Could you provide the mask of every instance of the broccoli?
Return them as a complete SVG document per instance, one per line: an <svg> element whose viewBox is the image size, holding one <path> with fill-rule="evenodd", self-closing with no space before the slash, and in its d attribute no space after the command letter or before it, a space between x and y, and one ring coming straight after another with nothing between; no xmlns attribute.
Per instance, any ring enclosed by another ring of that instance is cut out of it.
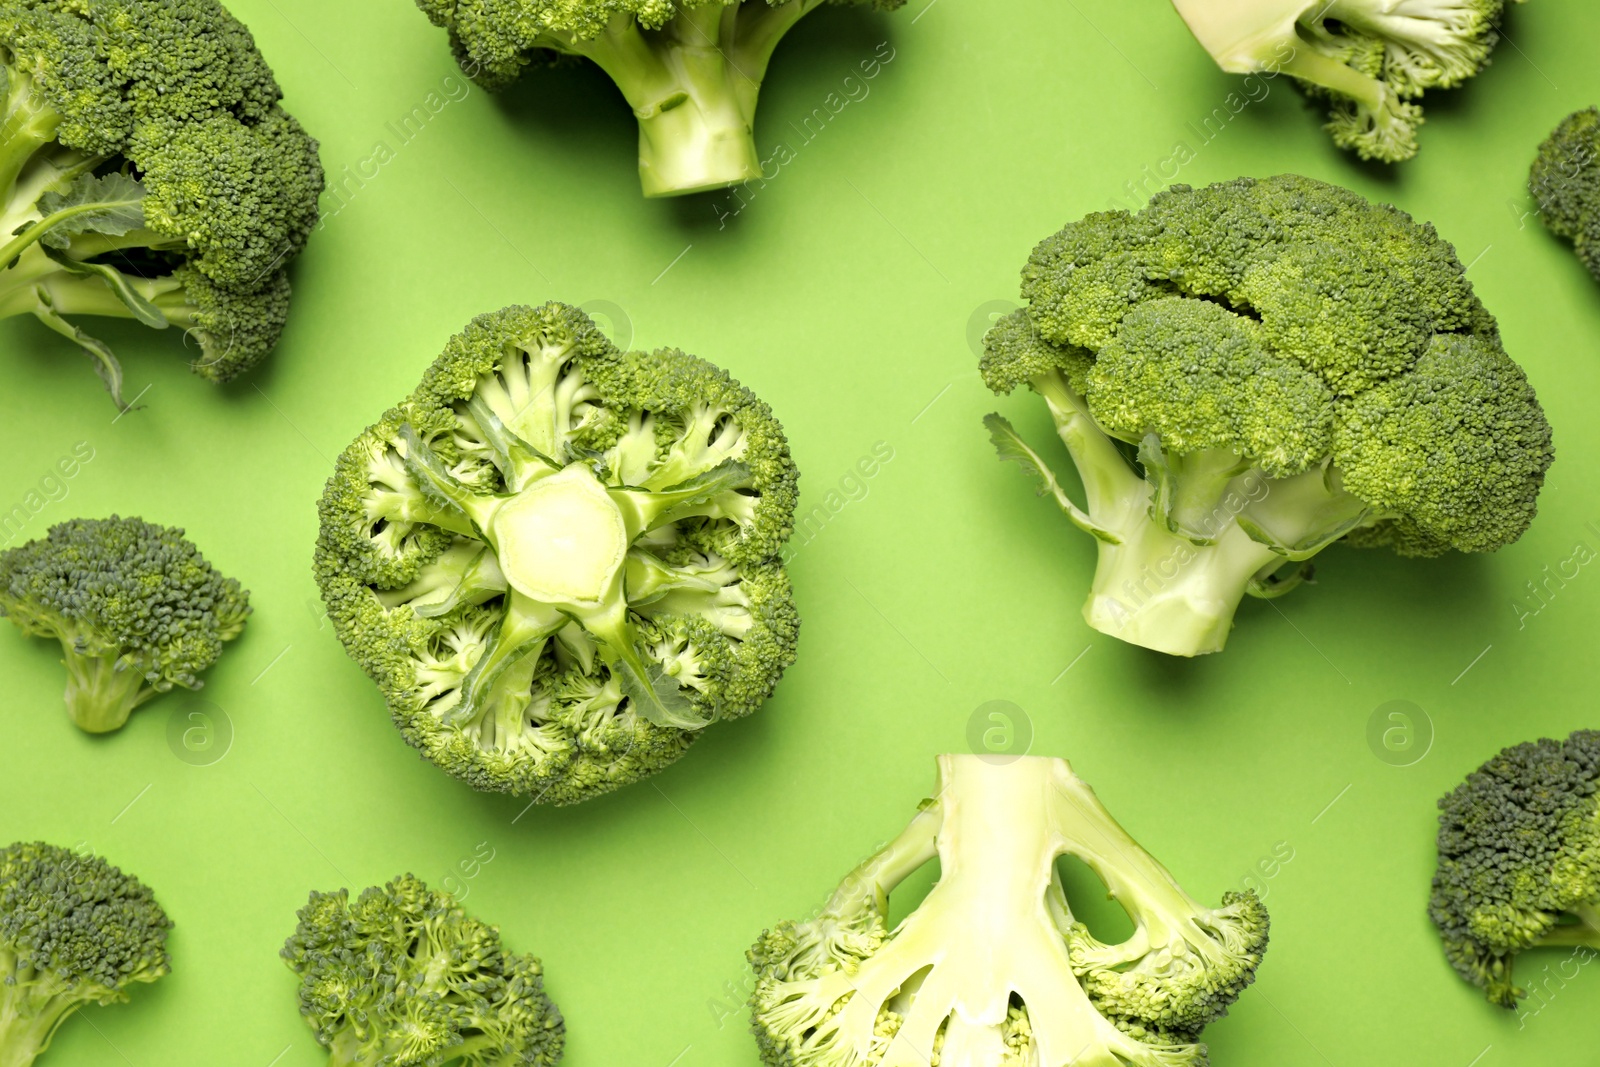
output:
<svg viewBox="0 0 1600 1067"><path fill-rule="evenodd" d="M618 86L639 123L639 169L645 196L676 196L759 179L762 166L751 134L757 97L773 51L786 32L824 0L573 0L564 4L542 0L416 0L433 24L447 29L459 63L474 81L493 92L514 83L526 66L577 57L591 59ZM828 0L834 3L870 3L881 9L897 9L905 0Z"/></svg>
<svg viewBox="0 0 1600 1067"><path fill-rule="evenodd" d="M554 303L482 315L452 340L412 395L361 434L340 457L321 501L316 571L331 618L348 652L380 687L402 735L428 759L478 789L519 793L556 805L580 801L643 777L678 759L710 721L748 715L764 701L794 656L798 622L779 550L791 531L797 476L782 429L769 407L715 366L673 349L623 354L576 308Z"/></svg>
<svg viewBox="0 0 1600 1067"><path fill-rule="evenodd" d="M316 222L323 177L315 143L279 105L280 90L247 30L214 0L0 0L0 70L4 76L4 120L0 129L0 318L29 314L85 349L119 407L123 407L122 369L113 351L74 322L78 316L128 317L154 329L177 325L199 348L193 371L210 382L226 382L256 364L274 347L287 315L289 287L285 271Z"/></svg>
<svg viewBox="0 0 1600 1067"><path fill-rule="evenodd" d="M81 855L43 842L17 843L0 850L0 1066L27 1067L46 1050L62 1022L85 1005L126 1002L133 983L151 983L171 972L165 942L172 923L144 884L98 857Z"/></svg>
<svg viewBox="0 0 1600 1067"><path fill-rule="evenodd" d="M1513 964L1520 953L1540 947L1600 948L1600 731L1578 730L1563 741L1544 739L1503 749L1439 802L1438 866L1433 879L1429 913L1442 938L1448 960L1463 978L1484 990L1490 1002L1512 1009L1526 993L1513 980Z"/></svg>
<svg viewBox="0 0 1600 1067"><path fill-rule="evenodd" d="M347 889L329 893L313 892L281 954L300 979L300 1011L330 1055L329 1067L376 1064L390 1067L552 1067L561 1057L566 1032L562 1016L543 988L543 968L536 956L511 954L503 948L498 929L467 915L450 894L433 890L410 874L365 890L352 905Z"/></svg>
<svg viewBox="0 0 1600 1067"><path fill-rule="evenodd" d="M1038 244L1022 274L1026 307L1005 317L987 334L981 370L988 387L1001 395L1024 383L1043 397L1082 479L1086 507L1077 506L1041 458L999 414L985 419L1000 454L1037 476L1072 521L1098 539L1099 561L1085 615L1092 627L1135 644L1186 657L1222 649L1242 595L1279 596L1311 576L1308 560L1332 542L1391 547L1405 556L1491 551L1516 540L1530 523L1552 453L1550 430L1525 374L1503 351L1494 319L1477 299L1453 250L1430 226L1344 189L1293 174L1260 180L1244 178L1196 190L1180 184L1156 196L1142 213L1094 213Z"/></svg>
<svg viewBox="0 0 1600 1067"><path fill-rule="evenodd" d="M1581 262L1596 278L1600 278L1600 108L1590 107L1567 116L1541 145L1530 172L1529 191L1539 205L1540 217L1551 232L1571 242Z"/></svg>
<svg viewBox="0 0 1600 1067"><path fill-rule="evenodd" d="M197 676L219 659L223 643L238 637L250 612L247 593L234 580L218 574L181 530L116 516L103 520L74 520L53 526L46 536L0 554L0 615L7 616L25 633L59 640L69 676L64 700L74 724L89 733L103 733L121 728L136 707L176 686L199 690L204 684Z"/></svg>
<svg viewBox="0 0 1600 1067"><path fill-rule="evenodd" d="M1207 1052L1198 1037L1252 981L1269 939L1268 915L1254 893L1226 893L1221 909L1206 908L1189 897L1116 821L1065 760L1031 756L998 763L979 755L939 756L939 787L898 838L851 872L815 917L766 930L748 955L756 976L751 1022L767 1067L895 1067L920 1063L1102 1067L1204 1067ZM1101 943L1073 915L1055 862L1062 855L1076 856L1096 872L1136 925L1133 934L1121 944ZM918 908L892 931L886 927L888 894L915 870L937 858L941 877Z"/></svg>
<svg viewBox="0 0 1600 1067"><path fill-rule="evenodd" d="M1409 159L1417 152L1416 129L1423 121L1422 109L1415 101L1427 90L1457 87L1484 68L1499 37L1497 28L1506 4L1500 0L1173 0L1191 31L1224 71L1288 73L1313 96L1326 98L1331 105L1326 129L1339 147L1356 152L1361 158L1392 163Z"/></svg>

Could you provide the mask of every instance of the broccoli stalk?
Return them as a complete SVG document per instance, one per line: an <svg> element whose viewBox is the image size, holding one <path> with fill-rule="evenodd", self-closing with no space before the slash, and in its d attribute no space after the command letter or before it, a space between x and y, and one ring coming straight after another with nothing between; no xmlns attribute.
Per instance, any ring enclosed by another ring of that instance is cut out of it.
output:
<svg viewBox="0 0 1600 1067"><path fill-rule="evenodd" d="M224 383L262 359L275 344L286 317L289 288L285 270L315 223L323 179L315 143L278 104L279 90L247 31L213 0L184 0L170 4L115 0L89 5L49 0L39 4L0 3L0 74L4 79L0 126L0 318L31 315L87 352L117 405L123 406L121 365L110 348L77 325L78 316L123 317L158 330L176 325L197 348L192 368L207 380ZM183 56L211 56L205 70Z"/></svg>
<svg viewBox="0 0 1600 1067"><path fill-rule="evenodd" d="M47 1049L60 1026L83 1006L126 1001L132 984L154 982L171 971L164 943L171 923L146 886L100 859L39 842L14 844L0 851L0 1067L28 1067Z"/></svg>
<svg viewBox="0 0 1600 1067"><path fill-rule="evenodd" d="M774 50L787 31L825 0L677 0L676 4L641 0L602 4L589 0L559 7L504 0L487 5L450 0L416 0L434 24L450 29L463 68L488 89L498 89L515 80L525 66L539 58L574 56L592 60L615 82L639 122L639 172L646 197L666 197L714 189L760 178L762 168L752 134L757 98ZM882 8L898 7L904 0L874 0Z"/></svg>
<svg viewBox="0 0 1600 1067"><path fill-rule="evenodd" d="M218 574L180 530L114 516L105 520L75 520L52 527L46 536L0 554L0 615L8 616L24 633L59 640L68 674L65 701L71 720L85 732L102 733L120 729L137 706L175 687L198 689L204 684L197 676L219 658L223 644L239 636L250 610L247 594L236 581Z"/></svg>
<svg viewBox="0 0 1600 1067"><path fill-rule="evenodd" d="M1422 107L1412 102L1428 89L1456 87L1483 69L1498 38L1496 29L1505 0L1174 0L1175 6L1198 40L1224 71L1287 73L1332 103L1327 129L1336 144L1365 158L1398 163L1417 152L1416 129L1423 121Z"/></svg>
<svg viewBox="0 0 1600 1067"><path fill-rule="evenodd" d="M1078 1064L1095 1067L1198 1067L1206 1061L1199 1035L1252 982L1268 938L1268 917L1253 895L1228 894L1220 910L1197 904L1121 827L1064 760L1028 756L998 765L981 756L947 755L939 757L939 788L898 838L851 873L815 918L767 931L749 954L758 982L752 999L753 1025L764 1064L888 1067L921 1062ZM1075 855L1096 871L1136 923L1129 940L1117 946L1098 943L1074 917L1055 863L1061 854ZM937 857L940 879L915 911L891 932L886 925L888 896L909 874Z"/></svg>

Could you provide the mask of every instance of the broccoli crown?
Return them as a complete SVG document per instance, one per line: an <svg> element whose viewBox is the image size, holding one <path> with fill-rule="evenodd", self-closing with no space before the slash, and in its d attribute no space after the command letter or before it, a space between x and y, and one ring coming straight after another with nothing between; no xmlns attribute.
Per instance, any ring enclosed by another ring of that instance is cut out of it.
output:
<svg viewBox="0 0 1600 1067"><path fill-rule="evenodd" d="M1405 554L1492 550L1516 540L1531 521L1552 454L1550 430L1524 373L1503 351L1494 321L1475 295L1453 250L1430 225L1341 188L1292 174L1165 190L1142 213L1104 212L1068 226L1036 247L1022 275L1027 309L993 333L981 369L990 387L1001 393L1056 369L1080 391L1097 425L1115 438L1137 444L1153 433L1171 456L1225 448L1275 479L1331 465L1347 490L1371 506L1367 524L1406 530L1386 539Z"/></svg>
<svg viewBox="0 0 1600 1067"><path fill-rule="evenodd" d="M214 0L0 0L0 71L5 75L9 137L0 148L0 193L5 194L5 232L19 235L2 252L11 268L2 313L33 313L63 333L59 315L90 314L128 316L158 328L172 321L204 331L196 372L218 382L251 366L275 341L287 311L286 266L302 249L315 223L324 179L315 143L280 105L281 90L247 30ZM158 279L177 278L196 301L157 307L140 292ZM238 342L225 359L209 350L219 307Z"/></svg>
<svg viewBox="0 0 1600 1067"><path fill-rule="evenodd" d="M171 922L146 885L98 857L81 855L40 841L0 848L0 1047L7 1063L23 1067L47 1047L60 1024L82 1006L126 1001L132 984L154 982L171 971L165 944Z"/></svg>
<svg viewBox="0 0 1600 1067"><path fill-rule="evenodd" d="M1269 917L1254 894L1228 894L1218 910L1199 905L1121 828L1064 760L1030 757L996 765L979 756L941 756L939 789L898 838L851 873L813 918L766 930L748 955L756 977L751 1020L763 1061L770 1067L864 1067L909 1061L1012 1064L1116 1063L1144 1067L1204 1067L1208 1055L1198 1036L1252 982L1268 941ZM1097 941L1074 917L1055 862L1063 854L1079 857L1096 871L1136 924L1128 942L1114 945ZM941 878L920 905L892 931L887 926L887 896L910 874L937 858Z"/></svg>
<svg viewBox="0 0 1600 1067"><path fill-rule="evenodd" d="M1499 37L1498 26L1505 9L1505 0L1174 0L1177 8L1201 43L1225 71L1289 73L1312 95L1330 100L1329 120L1325 128L1339 147L1354 151L1362 158L1398 163L1417 152L1416 129L1424 120L1418 100L1427 90L1458 87L1486 66Z"/></svg>
<svg viewBox="0 0 1600 1067"><path fill-rule="evenodd" d="M497 929L467 915L450 894L433 890L409 873L381 887L368 888L352 903L347 890L312 894L281 954L300 979L299 1008L321 1044L333 1053L331 1064L371 1064L389 1067L552 1067L561 1057L565 1036L563 1017L544 990L542 963L532 955L506 952Z"/></svg>
<svg viewBox="0 0 1600 1067"><path fill-rule="evenodd" d="M1526 993L1513 980L1513 963L1519 952L1546 945L1600 947L1600 815L1595 798L1600 771L1600 731L1578 730L1564 740L1544 739L1507 748L1482 765L1439 802L1438 866L1434 876L1429 912L1442 937L1448 959L1463 978L1484 990L1491 1001L1510 1008Z"/></svg>
<svg viewBox="0 0 1600 1067"><path fill-rule="evenodd" d="M797 476L781 426L768 406L722 371L678 350L623 354L577 309L555 303L482 315L450 343L412 395L361 434L339 459L321 502L315 571L345 649L378 684L405 739L438 765L477 788L527 794L549 803L574 803L633 781L677 760L707 723L754 712L793 660L798 621L779 551L791 531Z"/></svg>
<svg viewBox="0 0 1600 1067"><path fill-rule="evenodd" d="M1600 108L1591 107L1568 115L1540 146L1530 172L1529 191L1539 205L1541 218L1551 232L1572 242L1580 259L1593 275L1600 279Z"/></svg>
<svg viewBox="0 0 1600 1067"><path fill-rule="evenodd" d="M756 100L775 46L799 19L821 5L817 0L448 0L416 0L432 23L447 30L457 59L469 76L488 89L497 90L515 81L526 67L575 56L590 59L614 81L639 122L639 165L642 185L647 196L674 196L759 179L762 166L751 134ZM905 0L829 0L839 4L869 2L882 10L901 7Z"/></svg>
<svg viewBox="0 0 1600 1067"><path fill-rule="evenodd" d="M80 727L97 731L119 728L137 703L178 686L197 690L203 684L198 675L218 660L224 643L238 636L250 611L247 594L236 580L220 575L179 529L115 516L102 520L75 519L52 527L46 536L0 554L0 613L31 635L57 638L63 647L69 672L68 705Z"/></svg>

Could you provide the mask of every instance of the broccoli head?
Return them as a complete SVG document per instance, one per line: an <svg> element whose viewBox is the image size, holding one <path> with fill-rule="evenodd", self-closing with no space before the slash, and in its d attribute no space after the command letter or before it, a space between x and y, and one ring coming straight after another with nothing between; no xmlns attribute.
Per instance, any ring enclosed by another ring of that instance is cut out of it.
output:
<svg viewBox="0 0 1600 1067"><path fill-rule="evenodd" d="M447 29L461 68L483 87L494 91L513 83L527 66L576 57L592 60L619 88L639 123L639 170L646 197L673 196L724 187L761 177L761 163L751 134L757 99L774 48L792 26L824 0L584 0L553 4L545 0L416 0L433 24ZM870 3L881 9L898 8L905 0L827 0L833 3Z"/></svg>
<svg viewBox="0 0 1600 1067"><path fill-rule="evenodd" d="M195 344L194 372L222 383L260 362L276 343L288 309L287 265L300 252L317 219L323 176L315 143L279 104L281 92L248 31L215 0L0 0L0 61L6 117L0 147L0 317L31 314L91 355L114 400L122 406L122 370L114 352L75 324L79 315L130 318L157 329L178 326Z"/></svg>
<svg viewBox="0 0 1600 1067"><path fill-rule="evenodd" d="M1391 548L1406 556L1492 551L1516 540L1531 522L1552 452L1550 429L1525 374L1503 351L1494 320L1476 297L1453 250L1430 226L1341 188L1292 174L1195 188L1173 185L1137 215L1121 211L1089 215L1038 245L1023 272L1024 307L1001 319L987 336L980 370L990 388L1001 395L1024 383L1043 397L1082 479L1085 505L1075 503L1043 460L998 413L985 420L1002 458L1018 461L1098 544L1099 562L1085 616L1102 633L1178 656L1221 650L1243 595L1278 596L1311 576L1308 560L1334 541Z"/></svg>
<svg viewBox="0 0 1600 1067"><path fill-rule="evenodd" d="M1268 942L1269 916L1253 893L1228 893L1219 909L1200 906L1117 822L1063 759L1024 757L998 764L981 755L941 755L939 789L896 840L854 870L813 918L766 930L748 955L756 977L751 1016L763 1062L771 1067L898 1067L920 1063L1105 1067L1204 1067L1208 1057L1199 1035L1251 984ZM1056 864L1066 854L1093 868L1136 927L1123 944L1103 944L1075 918ZM920 906L893 930L887 928L888 896L910 873L937 858L941 877Z"/></svg>
<svg viewBox="0 0 1600 1067"><path fill-rule="evenodd" d="M450 894L433 890L410 874L367 889L352 903L347 890L312 894L281 954L300 979L300 1011L330 1055L329 1067L443 1067L553 1067L561 1057L565 1036L563 1017L543 988L543 968L536 956L506 952L497 929L467 915Z"/></svg>
<svg viewBox="0 0 1600 1067"><path fill-rule="evenodd" d="M1513 981L1513 966L1520 953L1540 947L1600 948L1600 804L1596 798L1600 773L1600 731L1579 730L1563 741L1544 739L1507 748L1466 777L1466 781L1439 801L1438 867L1433 879L1429 913L1443 940L1448 960L1464 979L1483 989L1491 1002L1511 1009L1527 992Z"/></svg>
<svg viewBox="0 0 1600 1067"><path fill-rule="evenodd" d="M235 580L219 574L179 529L114 516L104 520L74 520L53 526L46 536L0 554L0 611L26 633L59 640L68 672L65 701L72 720L83 730L102 734L122 727L135 707L176 686L198 690L203 684L198 675L218 660L224 643L240 635L249 612L248 595Z"/></svg>
<svg viewBox="0 0 1600 1067"><path fill-rule="evenodd" d="M798 622L779 551L791 531L797 476L782 429L769 407L715 366L676 350L621 354L579 310L553 302L538 309L515 307L478 318L450 343L413 394L361 434L339 459L322 499L316 570L328 609L346 649L378 684L403 735L430 760L479 789L527 794L548 803L573 803L634 781L678 759L706 724L754 712L793 660Z"/></svg>
<svg viewBox="0 0 1600 1067"><path fill-rule="evenodd" d="M1506 0L1174 0L1175 6L1198 40L1224 71L1239 73L1264 72L1289 74L1312 95L1329 100L1329 120L1325 127L1339 147L1356 152L1361 158L1393 163L1411 158L1417 152L1416 129L1424 120L1418 100L1427 90L1456 88L1488 65Z"/></svg>
<svg viewBox="0 0 1600 1067"><path fill-rule="evenodd" d="M8 1067L28 1067L47 1048L60 1025L81 1007L125 1002L134 983L152 983L171 971L165 942L172 924L146 885L98 857L82 855L43 842L18 843L0 850L0 1063Z"/></svg>
<svg viewBox="0 0 1600 1067"><path fill-rule="evenodd" d="M1600 279L1600 108L1590 107L1567 116L1541 145L1530 172L1529 191L1539 205L1541 219L1552 233L1571 242L1580 260L1595 277Z"/></svg>

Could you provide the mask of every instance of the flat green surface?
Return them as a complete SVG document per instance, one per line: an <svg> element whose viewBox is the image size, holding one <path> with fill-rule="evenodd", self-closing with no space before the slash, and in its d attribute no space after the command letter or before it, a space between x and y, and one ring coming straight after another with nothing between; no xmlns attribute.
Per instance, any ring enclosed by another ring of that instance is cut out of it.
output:
<svg viewBox="0 0 1600 1067"><path fill-rule="evenodd" d="M41 503L25 535L75 515L133 514L186 527L215 563L253 589L256 615L202 694L232 726L231 749L209 767L181 761L167 738L194 698L162 698L109 739L79 735L64 718L55 650L0 631L7 771L0 775L0 836L86 844L149 881L176 920L173 974L123 1007L91 1010L67 1026L44 1061L54 1067L203 1065L306 1067L322 1061L276 953L309 889L369 885L404 871L466 887L468 907L544 958L577 1067L732 1067L756 1062L743 1013L743 951L764 925L806 912L876 843L900 827L932 783L935 752L965 749L973 709L1000 698L1026 709L1036 753L1068 755L1127 827L1204 900L1254 879L1265 886L1275 935L1258 984L1208 1036L1218 1066L1592 1063L1600 972L1583 970L1526 1019L1492 1009L1448 970L1424 915L1437 797L1500 745L1592 725L1600 579L1574 561L1600 550L1593 395L1600 386L1600 289L1534 219L1522 184L1534 145L1565 112L1600 99L1599 11L1576 0L1535 0L1518 9L1493 67L1462 92L1431 98L1421 156L1391 177L1336 153L1293 88L1279 81L1206 137L1195 130L1243 84L1216 71L1163 0L917 1L896 16L832 9L813 16L778 50L757 125L764 155L787 142L792 157L735 218L727 196L647 203L638 196L632 118L596 70L545 71L495 100L455 76L444 40L406 0L235 0L346 193L296 269L296 314L270 367L221 391L187 374L174 337L113 330L145 409L118 419L83 359L32 322L0 325L0 508ZM1091 542L991 453L979 417L998 406L1038 441L1048 430L1043 405L1024 395L996 402L979 383L966 331L975 308L1010 297L1028 249L1069 219L1155 188L1180 142L1188 183L1296 170L1399 203L1452 238L1555 424L1559 455L1531 533L1497 556L1414 561L1335 548L1320 561L1318 586L1244 608L1227 652L1174 663L1089 631L1078 614L1094 562ZM637 346L678 345L721 364L768 399L785 423L804 474L802 508L835 507L791 564L804 622L800 660L754 719L713 729L685 760L650 782L572 810L528 810L515 798L475 794L415 757L321 617L309 568L318 490L351 436L410 388L448 336L478 312L551 298L616 304ZM1367 740L1373 711L1396 699L1421 707L1432 741L1386 763ZM47 476L80 442L93 457L63 483ZM1541 609L1526 587L1566 570ZM851 474L874 451L893 456L868 480ZM850 77L875 53L892 57L871 81Z"/></svg>

